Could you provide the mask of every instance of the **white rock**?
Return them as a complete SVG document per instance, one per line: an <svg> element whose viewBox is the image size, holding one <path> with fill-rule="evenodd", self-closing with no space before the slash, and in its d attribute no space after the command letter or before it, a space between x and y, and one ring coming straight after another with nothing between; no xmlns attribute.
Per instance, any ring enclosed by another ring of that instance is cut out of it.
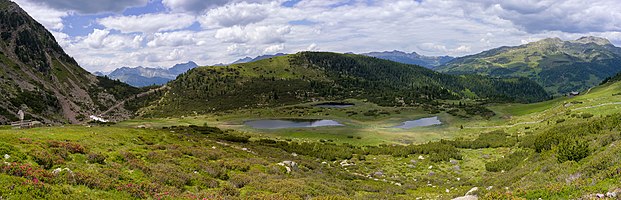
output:
<svg viewBox="0 0 621 200"><path fill-rule="evenodd" d="M6 154L4 155L4 159L9 159L10 157L10 155Z"/></svg>
<svg viewBox="0 0 621 200"><path fill-rule="evenodd" d="M463 196L452 199L453 200L478 200L478 197L473 195L465 195L467 196Z"/></svg>
<svg viewBox="0 0 621 200"><path fill-rule="evenodd" d="M291 155L295 157L299 156L298 155L297 153L292 153Z"/></svg>
<svg viewBox="0 0 621 200"><path fill-rule="evenodd" d="M216 147L214 146L210 147L213 149L216 149Z"/></svg>
<svg viewBox="0 0 621 200"><path fill-rule="evenodd" d="M599 198L603 198L606 196L603 194L599 193L595 195L597 196L595 197Z"/></svg>
<svg viewBox="0 0 621 200"><path fill-rule="evenodd" d="M470 189L465 195L466 196L470 195L474 195L474 193L478 191L478 187L474 187Z"/></svg>
<svg viewBox="0 0 621 200"><path fill-rule="evenodd" d="M606 195L608 197L613 198L617 197L617 193L615 192L607 192Z"/></svg>
<svg viewBox="0 0 621 200"><path fill-rule="evenodd" d="M419 155L418 159L420 160L424 160L425 158L421 155Z"/></svg>
<svg viewBox="0 0 621 200"><path fill-rule="evenodd" d="M489 186L485 189L488 190L494 189L493 188L493 186Z"/></svg>
<svg viewBox="0 0 621 200"><path fill-rule="evenodd" d="M451 191L449 189L445 189L445 192L448 193Z"/></svg>
<svg viewBox="0 0 621 200"><path fill-rule="evenodd" d="M433 167L434 166L429 166L428 169L432 169Z"/></svg>

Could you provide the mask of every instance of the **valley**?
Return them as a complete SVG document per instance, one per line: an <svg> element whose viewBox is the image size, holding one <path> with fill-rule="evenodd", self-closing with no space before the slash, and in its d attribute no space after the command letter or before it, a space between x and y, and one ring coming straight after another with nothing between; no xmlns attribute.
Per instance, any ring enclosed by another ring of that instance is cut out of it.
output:
<svg viewBox="0 0 621 200"><path fill-rule="evenodd" d="M356 38L349 48L363 51L368 43L382 43L379 48L407 47L441 56L428 56L399 50L354 54L318 50L342 45L317 46L312 40L283 45L294 37L272 38L272 35L299 34L312 28L315 36L321 36L348 23L330 23L330 27L320 27L322 16L284 22L285 27L260 26L277 9L287 8L286 16L312 7L312 12L325 7L338 10L345 18L360 18L344 12L352 6L373 7L376 2L320 5L320 1L271 2L264 12L259 7L262 2L210 2L200 16L188 10L173 10L168 1L147 1L144 8L99 10L106 2L90 2L59 12L31 12L56 3L0 0L0 199L313 199L313 200L340 200L340 199L619 199L621 197L621 49L613 44L614 40L587 35L574 40L561 39L522 40L522 46L504 46L460 57L445 56L447 53L472 52L466 40L437 39L449 45L415 41L415 45L381 34L390 46L361 33L337 38L348 42ZM91 69L110 69L109 66L169 66L180 61L245 57L231 63L200 66L191 61L168 68L123 67L95 77L64 51L79 52L77 59ZM427 1L387 3L392 8L381 10L382 16L402 10L397 5L427 6ZM56 20L43 20L42 25L19 6L23 5L33 16L63 15ZM153 17L175 17L174 23L166 20L142 20ZM493 33L475 42L490 45ZM249 9L239 14L231 13L235 5ZM343 32L373 31L359 26ZM295 46L294 52L272 54ZM148 31L136 31L140 26L151 26ZM203 52L200 49L216 46L217 50ZM81 27L93 32L71 32ZM92 16L92 24L79 24ZM138 16L125 14L156 11ZM316 37L322 44L331 39ZM387 23L373 20L373 15L364 21ZM469 30L455 31L466 36ZM89 10L76 10L88 4Z"/></svg>
<svg viewBox="0 0 621 200"><path fill-rule="evenodd" d="M139 198L151 197L166 198L192 198L196 196L212 198L273 198L296 199L308 194L320 199L341 197L396 199L413 199L417 198L446 199L462 196L475 187L479 188L470 194L485 199L510 198L576 198L588 194L612 192L621 177L613 172L621 161L611 157L619 153L619 133L618 96L614 95L621 90L621 81L598 86L585 95L531 104L499 104L488 107L498 115L487 119L465 119L445 113L430 114L422 109L378 106L372 103L351 99L344 101L355 105L344 108L320 108L314 103L301 104L268 109L259 108L218 112L213 114L177 117L134 119L107 126L70 126L22 130L0 129L3 152L12 155L4 161L24 163L35 170L26 175L5 167L2 185L9 185L34 178L41 181L41 185L30 182L19 190L0 190L2 194L11 194L27 198L69 196L80 198L92 197ZM548 140L532 139L539 137L546 138L564 129L566 134L577 133L579 138L588 138L591 155L578 161L558 162L560 152L537 144ZM254 119L333 119L345 126L277 129L257 129L244 125L245 121ZM423 118L437 115L443 124L409 129L388 128L409 120ZM38 157L57 151L68 152L48 160ZM70 171L50 172L56 166L64 166ZM378 115L350 114L354 112L365 113L372 109ZM571 180L548 185L550 181L560 178ZM595 185L586 184L585 180L598 180ZM45 194L25 191L47 191ZM279 163L293 161L295 165ZM90 172L103 170L104 174ZM587 166L597 167L598 172Z"/></svg>

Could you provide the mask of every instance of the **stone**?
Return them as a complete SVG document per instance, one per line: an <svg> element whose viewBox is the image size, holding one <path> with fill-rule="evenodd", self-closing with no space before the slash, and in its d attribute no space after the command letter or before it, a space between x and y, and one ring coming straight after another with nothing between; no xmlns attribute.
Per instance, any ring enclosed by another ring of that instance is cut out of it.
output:
<svg viewBox="0 0 621 200"><path fill-rule="evenodd" d="M615 192L607 192L606 195L607 197L612 198L616 198L617 197L617 193Z"/></svg>
<svg viewBox="0 0 621 200"><path fill-rule="evenodd" d="M384 173L381 171L376 171L378 172L374 172L373 175L373 176L378 177L384 176Z"/></svg>
<svg viewBox="0 0 621 200"><path fill-rule="evenodd" d="M478 193L478 187L474 187L470 189L465 195L465 196L472 195L474 195L477 191Z"/></svg>
<svg viewBox="0 0 621 200"><path fill-rule="evenodd" d="M478 200L478 197L473 195L467 195L465 196L458 197L456 198L451 199L453 200Z"/></svg>
<svg viewBox="0 0 621 200"><path fill-rule="evenodd" d="M5 160L10 158L11 156L7 154L5 154L4 157Z"/></svg>

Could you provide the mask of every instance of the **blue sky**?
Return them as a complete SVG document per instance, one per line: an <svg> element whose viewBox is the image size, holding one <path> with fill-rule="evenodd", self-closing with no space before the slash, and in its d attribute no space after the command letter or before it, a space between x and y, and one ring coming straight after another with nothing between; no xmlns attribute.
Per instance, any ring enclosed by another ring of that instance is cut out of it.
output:
<svg viewBox="0 0 621 200"><path fill-rule="evenodd" d="M67 53L76 58L80 65L90 71L108 71L125 66L156 66L167 67L192 60L202 65L228 63L243 57L279 53L293 53L306 50L362 53L372 51L397 50L409 52L415 51L425 55L443 55L462 56L505 45L518 45L549 37L558 37L562 39L575 39L585 35L593 35L607 38L615 44L621 44L621 3L616 0L593 0L588 2L576 0L489 0L458 1L454 0L99 0L95 1L73 0L14 0L53 34Z"/></svg>

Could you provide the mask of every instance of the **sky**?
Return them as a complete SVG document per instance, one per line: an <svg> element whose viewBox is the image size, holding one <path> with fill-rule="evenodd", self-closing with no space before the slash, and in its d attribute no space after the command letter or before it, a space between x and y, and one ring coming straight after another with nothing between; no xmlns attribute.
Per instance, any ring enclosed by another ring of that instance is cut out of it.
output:
<svg viewBox="0 0 621 200"><path fill-rule="evenodd" d="M194 61L201 65L228 63L247 56L254 57L265 54L292 53L303 51L362 52L397 50L428 55L465 56L501 46L514 46L550 37L557 37L568 40L588 35L605 37L617 45L621 44L621 2L617 0L457 0L95 0L13 0L50 31L65 51L76 59L81 66L90 71L111 71L118 67L131 66L169 67L177 63Z"/></svg>

